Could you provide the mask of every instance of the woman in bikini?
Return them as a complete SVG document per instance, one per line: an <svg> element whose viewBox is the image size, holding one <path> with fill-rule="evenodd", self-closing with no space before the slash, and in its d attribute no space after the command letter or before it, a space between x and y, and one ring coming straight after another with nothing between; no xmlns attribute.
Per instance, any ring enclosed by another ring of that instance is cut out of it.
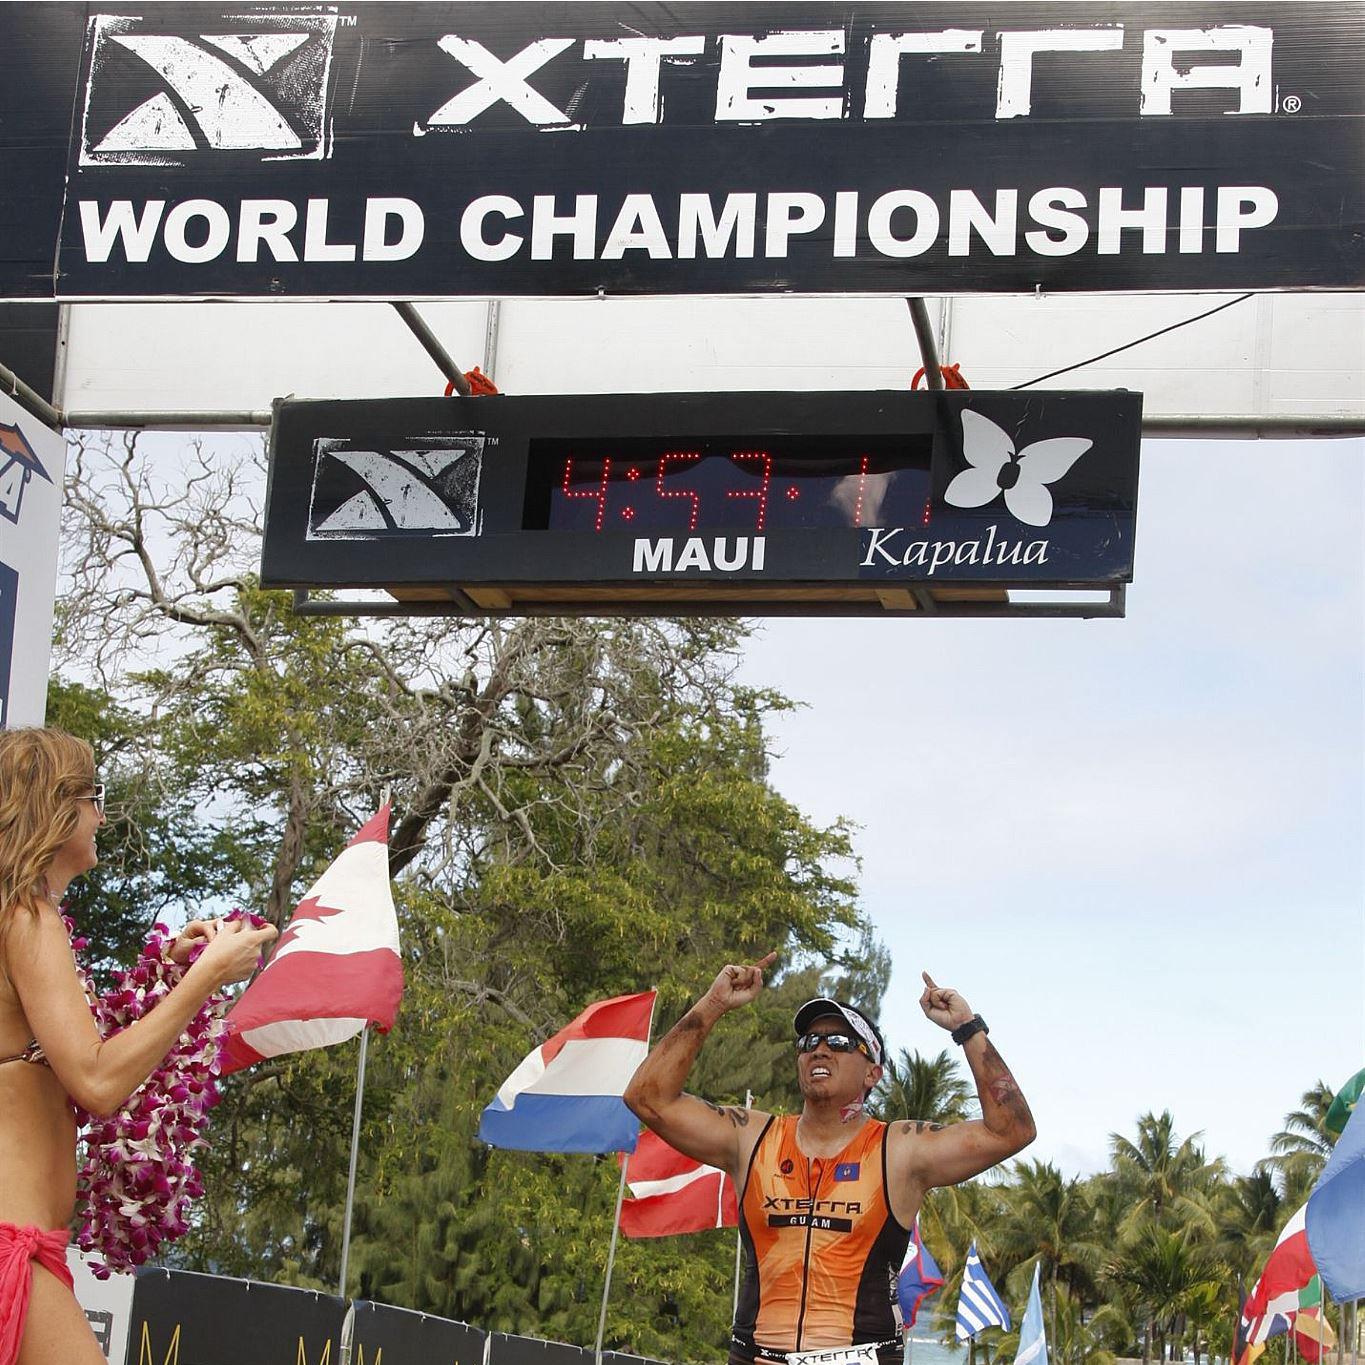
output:
<svg viewBox="0 0 1365 1365"><path fill-rule="evenodd" d="M104 1357L72 1292L64 1254L76 1198L76 1127L72 1102L95 1114L114 1113L164 1059L208 996L228 984L246 979L256 967L262 947L277 935L273 926L253 931L246 922L193 922L178 938L171 954L182 963L201 940L207 946L176 987L145 1017L106 1041L100 1038L75 971L73 955L59 908L71 880L96 866L95 834L103 821L103 787L96 782L92 750L86 743L54 728L0 732L0 1365L103 1365Z"/></svg>

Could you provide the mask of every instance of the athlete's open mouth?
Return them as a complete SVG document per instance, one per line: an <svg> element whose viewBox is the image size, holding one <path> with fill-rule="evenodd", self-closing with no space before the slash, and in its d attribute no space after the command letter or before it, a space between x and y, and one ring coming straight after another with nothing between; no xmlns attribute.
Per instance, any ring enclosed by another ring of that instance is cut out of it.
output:
<svg viewBox="0 0 1365 1365"><path fill-rule="evenodd" d="M829 1068L822 1066L812 1067L810 1074L812 1079L822 1078L826 1078L831 1074Z"/></svg>

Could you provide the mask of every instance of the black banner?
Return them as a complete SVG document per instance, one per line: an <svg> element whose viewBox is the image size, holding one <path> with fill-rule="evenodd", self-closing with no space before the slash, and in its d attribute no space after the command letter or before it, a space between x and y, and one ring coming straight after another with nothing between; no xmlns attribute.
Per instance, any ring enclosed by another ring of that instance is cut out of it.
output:
<svg viewBox="0 0 1365 1365"><path fill-rule="evenodd" d="M1114 586L1132 578L1141 404L1136 393L863 392L612 395L280 403L272 431L261 577L268 587L384 587L398 595L436 600L453 587L462 606L607 610L607 603L723 600L740 590L790 601L815 587L813 599L866 605L894 585Z"/></svg>
<svg viewBox="0 0 1365 1365"><path fill-rule="evenodd" d="M341 1330L347 1307L344 1300L321 1293L178 1271L153 1270L139 1273L135 1286L128 1360L132 1361L190 1365L328 1365L339 1360Z"/></svg>
<svg viewBox="0 0 1365 1365"><path fill-rule="evenodd" d="M418 1365L429 1362L445 1365L483 1365L486 1333L476 1327L426 1314L358 1300L354 1305L355 1312L351 1359L353 1365L383 1365L384 1360L396 1365Z"/></svg>
<svg viewBox="0 0 1365 1365"><path fill-rule="evenodd" d="M1153 3L830 3L777 0L762 4L346 4L317 10L294 6L8 4L0 8L0 36L17 79L0 90L1 297L331 296L402 297L780 292L859 293L1348 288L1365 283L1362 135L1365 4L1218 0Z"/></svg>
<svg viewBox="0 0 1365 1365"><path fill-rule="evenodd" d="M59 308L55 303L0 303L0 360L49 403L53 401L58 332Z"/></svg>

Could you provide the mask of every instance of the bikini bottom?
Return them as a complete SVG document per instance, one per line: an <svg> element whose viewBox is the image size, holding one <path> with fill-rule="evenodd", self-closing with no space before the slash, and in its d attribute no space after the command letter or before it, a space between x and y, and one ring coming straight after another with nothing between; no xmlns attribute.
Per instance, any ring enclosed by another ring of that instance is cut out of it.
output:
<svg viewBox="0 0 1365 1365"><path fill-rule="evenodd" d="M65 1250L70 1235L66 1229L43 1231L35 1227L0 1223L0 1365L15 1365L21 1348L33 1278L32 1262L36 1262L74 1292L73 1279L66 1263Z"/></svg>

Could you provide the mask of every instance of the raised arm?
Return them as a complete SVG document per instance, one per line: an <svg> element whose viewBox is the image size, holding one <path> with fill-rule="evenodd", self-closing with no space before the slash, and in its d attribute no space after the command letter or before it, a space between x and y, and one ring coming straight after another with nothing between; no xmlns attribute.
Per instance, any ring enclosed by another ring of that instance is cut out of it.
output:
<svg viewBox="0 0 1365 1365"><path fill-rule="evenodd" d="M168 1054L206 999L221 987L246 978L255 969L261 949L277 935L273 926L254 931L245 920L224 923L177 985L147 1015L109 1039L101 1039L80 986L67 933L58 913L45 906L35 917L25 911L14 914L5 946L8 969L26 1018L53 1071L77 1106L102 1117L116 1111Z"/></svg>
<svg viewBox="0 0 1365 1365"><path fill-rule="evenodd" d="M763 988L763 972L777 957L772 952L754 966L726 965L706 993L653 1049L636 1072L624 1094L625 1103L658 1135L686 1156L729 1172L738 1181L766 1115L747 1109L714 1105L682 1090L702 1045L722 1015L755 999Z"/></svg>
<svg viewBox="0 0 1365 1365"><path fill-rule="evenodd" d="M887 1153L892 1166L893 1185L909 1184L917 1201L928 1188L954 1184L976 1175L1022 1150L1036 1137L1036 1128L1027 1102L1005 1063L983 1030L966 1039L963 1050L975 1080L982 1118L943 1126L926 1122L894 1123ZM925 990L919 1002L927 1017L949 1031L970 1023L976 1015L956 990L938 987L924 972Z"/></svg>

